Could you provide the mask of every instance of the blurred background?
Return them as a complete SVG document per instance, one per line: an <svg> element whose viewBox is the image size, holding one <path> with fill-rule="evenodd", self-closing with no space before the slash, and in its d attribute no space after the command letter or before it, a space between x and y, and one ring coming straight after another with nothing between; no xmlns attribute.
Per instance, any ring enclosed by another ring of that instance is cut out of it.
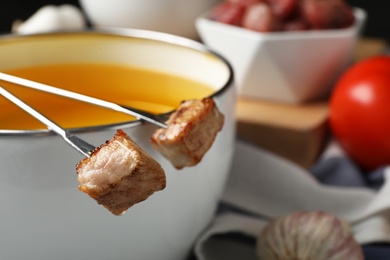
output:
<svg viewBox="0 0 390 260"><path fill-rule="evenodd" d="M238 134L245 137L249 141L305 167L312 164L316 159L323 146L327 132L326 123L328 107L326 102L297 106L294 110L289 106L284 106L279 104L266 102L246 103L243 101L238 103ZM365 10L368 18L361 34L365 38L358 41L357 47L353 57L355 61L380 53L387 52L390 39L390 26L388 14L388 10L390 10L390 1L382 1L380 5L378 1L358 0L345 0L350 6L359 7ZM20 0L12 0L0 9L0 34L5 34L11 32L13 22L17 20L25 20L34 14L37 10L46 5L53 5L70 4L80 8L79 0L36 0L32 1ZM276 111L280 116L276 116L274 120L269 120L268 111ZM308 128L302 128L297 124L310 125ZM305 118L306 124L299 120ZM94 0L98 3L105 0ZM252 121L248 121L248 115ZM297 118L297 120L291 120L291 118ZM254 114L253 105L256 109ZM277 139L272 137L277 135ZM290 150L285 148L290 146ZM301 122L296 124L293 122Z"/></svg>
<svg viewBox="0 0 390 260"><path fill-rule="evenodd" d="M388 11L390 8L390 1L378 1L356 0L346 0L350 5L362 8L366 10L368 14L368 20L362 35L368 37L377 38L381 38L387 41L390 41L390 25ZM52 4L56 5L61 4L71 4L76 6L80 6L78 0L70 0L66 1L62 0L36 0L32 1L20 0L14 0L6 3L3 2L2 6L0 9L0 33L6 33L10 32L14 20L18 19L25 20L41 7L48 4Z"/></svg>

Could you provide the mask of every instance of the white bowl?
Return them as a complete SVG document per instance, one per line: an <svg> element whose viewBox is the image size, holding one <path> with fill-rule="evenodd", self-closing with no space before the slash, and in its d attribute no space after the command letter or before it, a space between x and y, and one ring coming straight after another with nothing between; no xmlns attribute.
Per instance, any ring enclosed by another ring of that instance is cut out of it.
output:
<svg viewBox="0 0 390 260"><path fill-rule="evenodd" d="M142 29L164 32L173 34L193 39L198 39L198 35L195 26L195 21L197 17L218 3L220 0L155 0L151 1L147 0L80 0L80 5L93 25L100 27L120 27Z"/></svg>
<svg viewBox="0 0 390 260"><path fill-rule="evenodd" d="M55 259L61 260L78 259L94 260L99 259L184 259L198 236L212 219L230 167L235 136L234 125L235 90L232 84L232 71L228 63L199 43L175 36L136 30L119 30L114 32L103 31L48 34L24 36L4 36L0 38L0 70L39 65L58 63L100 62L130 65L172 73L204 83L215 89L215 99L226 120L212 147L197 166L178 171L152 147L149 139L157 127L148 123L140 124L136 121L81 129L73 129L76 135L97 146L112 138L117 128L123 129L147 152L159 162L166 171L168 185L165 189L154 194L145 201L135 205L120 217L115 216L79 190L75 167L83 156L65 143L63 139L47 130L20 131L0 130L0 216L0 259L27 259L32 260ZM8 102L0 98L0 103Z"/></svg>
<svg viewBox="0 0 390 260"><path fill-rule="evenodd" d="M237 88L240 96L292 103L300 103L322 98L328 93L333 83L351 59L353 50L360 31L366 19L366 14L364 10L356 8L354 11L356 19L355 23L351 28L342 29L314 31L261 33L217 22L209 19L209 12L201 16L196 20L196 26L203 42L207 45L227 58L232 64L235 74Z"/></svg>

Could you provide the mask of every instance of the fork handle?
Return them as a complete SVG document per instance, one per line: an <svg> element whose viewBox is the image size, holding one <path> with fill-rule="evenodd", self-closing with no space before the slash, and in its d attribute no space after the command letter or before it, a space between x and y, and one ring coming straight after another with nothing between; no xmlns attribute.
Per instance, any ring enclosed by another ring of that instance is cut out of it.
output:
<svg viewBox="0 0 390 260"><path fill-rule="evenodd" d="M59 135L69 144L74 148L84 155L89 157L91 153L95 148L94 146L81 139L67 131L61 127L33 108L1 86L0 87L0 94L11 102L19 107L44 124L50 129Z"/></svg>

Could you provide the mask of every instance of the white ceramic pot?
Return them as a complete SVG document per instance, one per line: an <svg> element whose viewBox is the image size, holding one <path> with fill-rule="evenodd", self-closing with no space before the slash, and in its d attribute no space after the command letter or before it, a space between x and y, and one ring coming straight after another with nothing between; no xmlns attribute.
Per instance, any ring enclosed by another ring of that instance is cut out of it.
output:
<svg viewBox="0 0 390 260"><path fill-rule="evenodd" d="M194 39L198 37L195 27L195 19L204 12L217 4L219 0L139 0L80 0L80 4L89 19L94 26L135 28L140 29L144 29L170 33L177 35Z"/></svg>
<svg viewBox="0 0 390 260"><path fill-rule="evenodd" d="M113 215L79 190L75 167L76 163L82 159L82 155L69 146L58 136L44 129L37 131L16 131L0 130L0 217L0 259L25 259L34 260L55 259L59 260L80 259L86 260L107 259L153 259L166 260L183 259L187 256L196 238L212 219L230 167L235 135L234 106L235 96L232 71L228 63L199 43L174 36L144 31L128 30L65 33L24 36L4 36L0 38L0 70L62 62L108 62L121 63L169 72L206 83L215 89L214 99L225 116L225 123L213 146L198 165L178 171L152 148L149 139L156 126L146 123L129 122L118 126L110 125L73 130L78 136L95 145L99 145L113 136L117 128L121 128L162 165L167 175L167 187L162 191L155 193L145 201L132 207L123 215L119 217Z"/></svg>

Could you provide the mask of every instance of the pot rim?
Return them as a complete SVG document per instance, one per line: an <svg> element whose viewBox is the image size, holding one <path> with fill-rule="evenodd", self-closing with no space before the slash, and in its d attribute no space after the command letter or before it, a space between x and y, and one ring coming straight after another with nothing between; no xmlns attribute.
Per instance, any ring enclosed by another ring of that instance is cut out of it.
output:
<svg viewBox="0 0 390 260"><path fill-rule="evenodd" d="M34 38L43 36L47 36L84 35L99 35L116 36L141 39L164 43L180 47L191 49L198 52L210 54L214 56L225 64L229 73L229 77L225 84L218 90L209 96L207 97L217 97L221 95L231 87L233 87L234 74L232 66L222 55L203 44L194 40L171 34L154 31L139 29L120 28L112 27L107 27L105 28L92 28L85 30L53 32L30 34L23 35L15 34L8 34L0 35L0 42L6 40L22 40L26 38ZM143 125L143 121L140 119L134 119L134 120L117 123L83 127L73 128L67 128L67 130L73 133L83 133L122 128L137 127L135 126ZM48 129L26 130L20 130L0 129L0 136L27 136L38 135L43 136L56 134L52 130ZM174 110L157 115L160 116L168 115L173 112Z"/></svg>

